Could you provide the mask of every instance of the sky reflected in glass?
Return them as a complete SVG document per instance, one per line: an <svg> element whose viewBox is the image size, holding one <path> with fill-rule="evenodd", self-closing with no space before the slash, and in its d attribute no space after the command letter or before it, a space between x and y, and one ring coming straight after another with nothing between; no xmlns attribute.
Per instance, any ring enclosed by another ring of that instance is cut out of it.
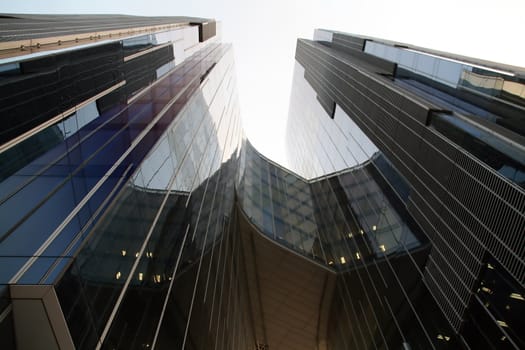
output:
<svg viewBox="0 0 525 350"><path fill-rule="evenodd" d="M270 158L285 165L284 139L293 72L296 41L297 37L312 38L314 28L324 28L378 37L449 52L525 67L525 45L520 45L523 29L522 15L525 9L525 3L520 0L483 1L477 0L426 2L411 0L392 1L384 0L316 0L290 1L274 0L260 1L228 0L216 1L210 0L180 1L160 0L138 1L129 0L77 2L28 0L24 1L7 0L0 7L0 13L115 13L135 15L183 15L213 18L222 21L223 42L232 42L234 46L242 117L246 134L257 149Z"/></svg>

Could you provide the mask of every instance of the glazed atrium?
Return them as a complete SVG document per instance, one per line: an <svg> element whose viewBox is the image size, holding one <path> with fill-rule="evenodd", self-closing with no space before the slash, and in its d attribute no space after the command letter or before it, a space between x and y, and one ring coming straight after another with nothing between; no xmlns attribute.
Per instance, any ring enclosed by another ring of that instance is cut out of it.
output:
<svg viewBox="0 0 525 350"><path fill-rule="evenodd" d="M286 139L289 169L260 154L244 135L241 123L232 46L221 42L219 21L199 18L104 15L5 15L0 20L0 107L3 123L0 133L0 343L3 349L320 349L524 349L525 266L525 69L375 38L321 29L315 30L313 40L298 39Z"/></svg>

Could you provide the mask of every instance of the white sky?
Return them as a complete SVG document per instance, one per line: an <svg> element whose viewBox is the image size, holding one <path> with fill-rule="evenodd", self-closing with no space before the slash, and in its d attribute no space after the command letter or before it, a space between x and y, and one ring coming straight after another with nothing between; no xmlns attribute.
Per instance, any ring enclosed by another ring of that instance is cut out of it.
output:
<svg viewBox="0 0 525 350"><path fill-rule="evenodd" d="M272 0L164 0L119 0L63 1L49 0L1 0L0 12L15 13L113 13L137 15L182 15L213 18L222 21L223 42L232 42L234 46L242 116L246 133L257 149L270 158L284 164L284 138L291 85L296 41L297 37L312 38L314 28L324 28L394 40L434 49L525 67L525 45L522 40L525 30L525 0L440 0L436 1L414 0Z"/></svg>

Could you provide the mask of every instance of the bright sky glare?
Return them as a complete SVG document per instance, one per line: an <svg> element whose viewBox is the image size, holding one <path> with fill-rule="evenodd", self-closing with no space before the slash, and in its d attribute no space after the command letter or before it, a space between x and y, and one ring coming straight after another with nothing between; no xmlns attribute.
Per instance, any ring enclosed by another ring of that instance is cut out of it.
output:
<svg viewBox="0 0 525 350"><path fill-rule="evenodd" d="M294 61L295 45L297 37L312 38L314 28L324 28L394 40L424 47L525 67L525 45L523 45L525 0L445 0L433 1L411 0L234 0L97 0L86 1L46 0L3 0L0 6L0 13L105 13L139 15L182 15L212 18L222 21L223 42L230 42L234 45L241 109L246 134L255 147L268 157L285 165L284 140Z"/></svg>

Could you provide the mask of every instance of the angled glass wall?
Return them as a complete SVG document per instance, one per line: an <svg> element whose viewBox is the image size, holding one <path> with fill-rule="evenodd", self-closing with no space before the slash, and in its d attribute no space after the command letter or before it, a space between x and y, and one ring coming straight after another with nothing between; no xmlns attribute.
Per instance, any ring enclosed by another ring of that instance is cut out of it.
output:
<svg viewBox="0 0 525 350"><path fill-rule="evenodd" d="M288 158L293 170L310 181L315 205L321 207L316 218L327 223L326 231L320 226L320 241L331 242L330 262L355 266L339 274L330 323L329 349L397 346L408 348L520 348L523 340L516 330L523 326L515 317L521 308L513 303L523 295L523 246L520 233L525 226L525 195L522 182L524 139L519 127L522 113L521 91L524 74L523 69L469 59L378 39L318 29L314 41L298 39L295 71L288 125ZM475 338L471 335L486 328L487 336ZM333 232L343 232L358 239L344 241L342 235ZM384 261L377 258L381 251L386 255Z"/></svg>
<svg viewBox="0 0 525 350"><path fill-rule="evenodd" d="M3 73L2 89L12 93L3 97L1 107L18 124L2 130L0 219L2 232L0 245L2 304L2 341L8 348L18 346L30 347L46 337L47 331L64 335L41 346L61 348L68 342L77 349L112 348L142 349L149 348L233 348L253 343L253 331L248 320L247 294L238 283L244 279L242 270L232 271L231 266L240 264L240 259L234 203L234 182L237 175L242 135L231 46L217 43L208 27L205 38L199 35L203 25L200 19L195 24L181 23L174 29L132 36L121 40L26 56L15 63L5 63ZM41 325L22 311L28 306L27 293L40 290L50 285L57 301L51 306L45 297L42 302L47 310L58 310L59 321ZM48 72L61 78L51 77L48 93L31 102L11 92L35 93L28 90ZM229 307L231 299L238 300L240 307L232 311ZM66 100L55 107L50 96ZM30 337L31 325L42 330ZM210 332L202 332L204 322Z"/></svg>
<svg viewBox="0 0 525 350"><path fill-rule="evenodd" d="M371 348L523 348L520 313L523 308L523 235L525 204L523 188L523 134L520 130L524 75L520 71L378 40L323 30L315 32L316 41L298 40L289 122L288 147L291 170L285 169L258 153L243 136L237 100L232 48L217 41L214 21L186 18L157 18L155 23L139 18L93 16L86 21L113 30L122 22L147 25L120 37L117 30L93 36L66 15L63 26L79 37L43 44L27 33L19 33L32 44L24 54L19 47L0 52L0 109L8 118L0 134L0 336L4 348L153 349L270 349L287 342L328 349ZM36 28L33 17L22 19L29 28ZM57 20L56 16L37 18L44 23Z"/></svg>

